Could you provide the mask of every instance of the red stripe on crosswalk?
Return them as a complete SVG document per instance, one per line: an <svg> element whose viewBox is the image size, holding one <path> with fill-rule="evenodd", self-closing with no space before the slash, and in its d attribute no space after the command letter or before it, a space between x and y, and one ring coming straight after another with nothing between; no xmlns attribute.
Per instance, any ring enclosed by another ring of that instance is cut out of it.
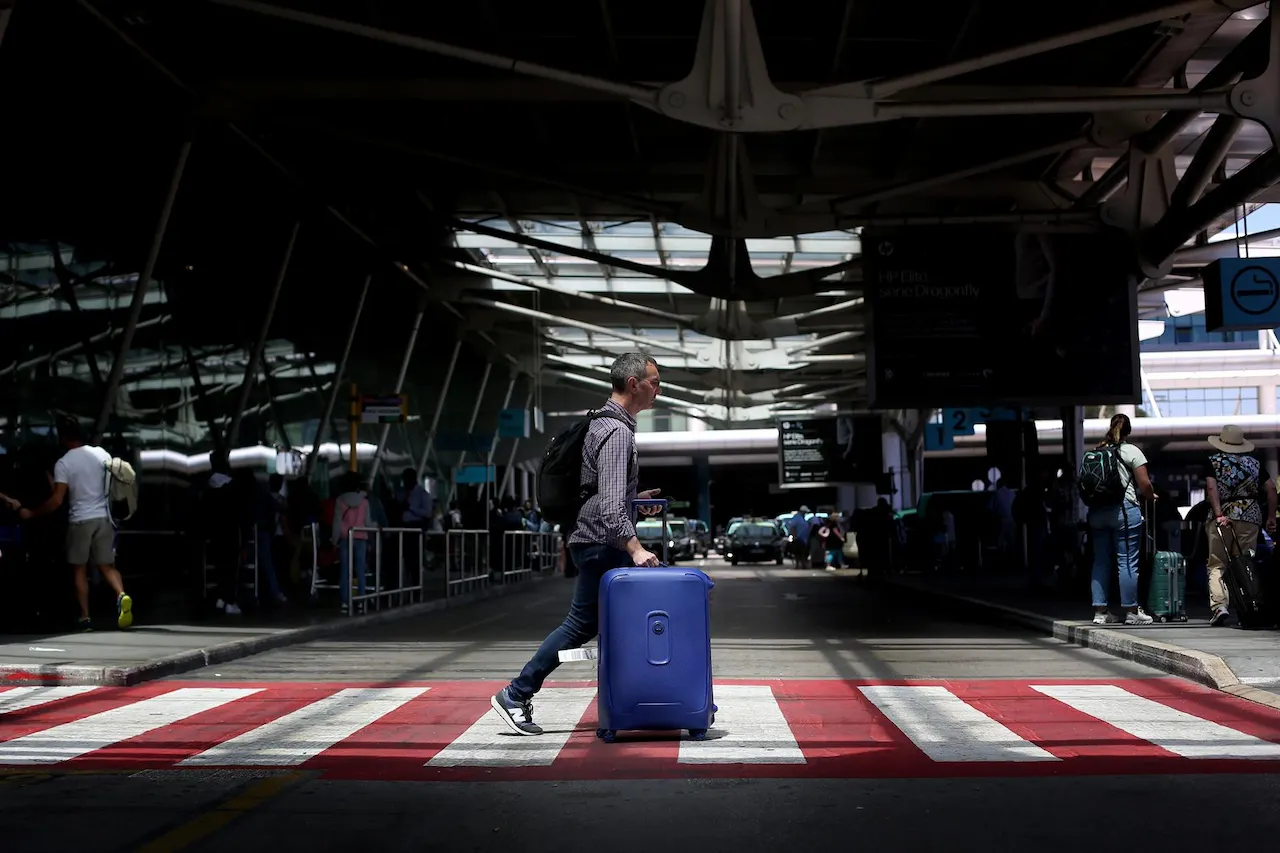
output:
<svg viewBox="0 0 1280 853"><path fill-rule="evenodd" d="M153 731L99 749L64 763L70 769L101 769L105 768L156 769L166 768L307 706L338 691L343 685L304 686L285 683L276 685ZM217 684L219 687L246 686Z"/></svg>
<svg viewBox="0 0 1280 853"><path fill-rule="evenodd" d="M669 732L623 732L612 745L595 738L599 707L592 701L550 766L431 767L426 764L490 711L489 700L504 682L290 683L159 682L127 688L102 688L0 716L0 744L184 687L260 688L260 692L57 765L69 768L165 768L350 687L429 687L422 693L301 764L330 778L465 781L673 778L872 778L1079 775L1134 773L1275 773L1280 762L1269 760L1186 759L1132 735L1033 689L1034 684L1109 684L1180 711L1265 740L1280 743L1280 712L1176 678L1153 679L924 681L824 680L748 680L716 683L768 685L804 758L804 764L680 764L681 733ZM1061 760L1036 762L945 762L932 760L859 691L860 685L941 685L970 706ZM754 734L740 722L738 731L721 732L751 746ZM595 689L592 682L558 682L547 686ZM716 725L725 729L723 714Z"/></svg>

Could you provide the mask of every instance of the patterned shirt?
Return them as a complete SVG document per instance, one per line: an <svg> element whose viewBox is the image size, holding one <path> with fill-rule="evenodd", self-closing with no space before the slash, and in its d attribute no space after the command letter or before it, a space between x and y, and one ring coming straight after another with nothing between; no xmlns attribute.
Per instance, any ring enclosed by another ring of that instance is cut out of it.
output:
<svg viewBox="0 0 1280 853"><path fill-rule="evenodd" d="M1232 520L1260 525L1264 523L1264 513L1257 499L1260 489L1261 465L1257 458L1249 455L1220 453L1210 455L1211 476L1215 479L1223 515Z"/></svg>
<svg viewBox="0 0 1280 853"><path fill-rule="evenodd" d="M602 408L626 421L620 424L615 418L598 418L592 421L583 445L582 485L597 483L597 492L589 497L583 506L573 531L567 540L568 544L604 544L624 551L626 543L636 535L634 514L631 506L638 489L638 461L634 434L636 419L612 399Z"/></svg>

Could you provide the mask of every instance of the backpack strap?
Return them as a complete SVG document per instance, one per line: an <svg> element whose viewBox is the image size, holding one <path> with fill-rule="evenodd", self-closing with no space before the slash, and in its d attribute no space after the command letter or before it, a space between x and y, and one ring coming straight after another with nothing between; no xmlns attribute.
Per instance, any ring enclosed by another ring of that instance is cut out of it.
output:
<svg viewBox="0 0 1280 853"><path fill-rule="evenodd" d="M604 444L620 429L625 428L634 432L629 422L618 414L607 409L591 410L588 414L588 420L593 421L599 419L611 419L619 422L622 426L616 427L601 441L594 454L593 462L598 464L598 457ZM596 477L593 481L581 485L579 494L584 501L598 492L599 488L598 479L599 475L598 466Z"/></svg>

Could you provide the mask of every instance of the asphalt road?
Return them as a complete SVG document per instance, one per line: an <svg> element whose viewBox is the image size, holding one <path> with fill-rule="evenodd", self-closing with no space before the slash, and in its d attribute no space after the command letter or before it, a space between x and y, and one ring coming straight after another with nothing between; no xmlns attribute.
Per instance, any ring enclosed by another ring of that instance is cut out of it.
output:
<svg viewBox="0 0 1280 853"><path fill-rule="evenodd" d="M1256 845L1280 836L1280 714L1138 666L1014 629L967 623L831 573L719 568L712 561L715 672L720 718L706 743L668 734L604 744L594 736L594 664L566 663L534 705L551 724L543 738L503 736L486 710L488 694L513 675L563 615L572 582L554 578L511 597L265 654L161 682L63 695L0 693L0 837L5 851L344 850L555 850L577 843L612 851L836 849L867 845L912 849L984 850L1002 843L1042 850L1126 850L1151 843L1172 851Z"/></svg>

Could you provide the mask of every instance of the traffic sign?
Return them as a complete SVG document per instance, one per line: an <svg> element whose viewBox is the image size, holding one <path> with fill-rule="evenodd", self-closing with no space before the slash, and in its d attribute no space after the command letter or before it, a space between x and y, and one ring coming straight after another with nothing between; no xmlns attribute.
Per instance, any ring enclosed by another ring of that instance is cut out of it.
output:
<svg viewBox="0 0 1280 853"><path fill-rule="evenodd" d="M1247 331L1280 327L1280 258L1225 258L1213 262L1203 269L1202 277L1204 284L1206 325L1207 331Z"/></svg>

